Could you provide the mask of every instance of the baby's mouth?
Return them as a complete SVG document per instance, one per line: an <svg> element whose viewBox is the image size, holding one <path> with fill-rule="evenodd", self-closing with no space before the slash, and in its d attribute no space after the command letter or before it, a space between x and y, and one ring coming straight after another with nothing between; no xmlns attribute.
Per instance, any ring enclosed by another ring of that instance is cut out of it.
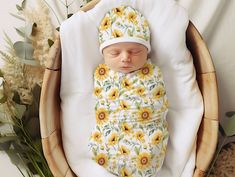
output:
<svg viewBox="0 0 235 177"><path fill-rule="evenodd" d="M126 69L130 69L132 67L130 66L122 66L119 68Z"/></svg>

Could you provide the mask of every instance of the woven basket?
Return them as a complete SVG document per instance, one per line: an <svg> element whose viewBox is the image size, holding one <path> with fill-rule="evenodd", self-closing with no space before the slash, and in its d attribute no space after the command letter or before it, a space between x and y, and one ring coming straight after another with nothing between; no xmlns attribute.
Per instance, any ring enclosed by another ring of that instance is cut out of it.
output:
<svg viewBox="0 0 235 177"><path fill-rule="evenodd" d="M205 176L205 173L209 166L214 154L216 147L218 135L218 95L216 77L215 71L210 54L201 36L193 24L190 22L187 29L186 36L188 49L190 50L192 54L197 75L197 81L203 97L204 105L204 112L199 131L198 132L197 142L196 163L195 169L193 177L201 177ZM68 164L64 153L61 139L60 116L60 99L59 95L60 91L60 80L61 74L60 70L61 66L60 45L59 38L53 45L56 49L54 60L55 61L48 65L44 76L41 95L40 106L40 121L41 133L43 149L45 157L54 176L59 177L74 177L77 176L73 173ZM93 0L80 10L87 11L92 9L100 0Z"/></svg>

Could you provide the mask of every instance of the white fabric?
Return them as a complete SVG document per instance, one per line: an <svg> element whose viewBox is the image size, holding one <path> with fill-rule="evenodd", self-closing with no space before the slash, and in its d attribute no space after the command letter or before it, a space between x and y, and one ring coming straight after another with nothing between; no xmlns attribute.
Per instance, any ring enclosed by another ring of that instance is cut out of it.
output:
<svg viewBox="0 0 235 177"><path fill-rule="evenodd" d="M151 50L150 42L148 40L148 42L140 38L128 37L118 37L120 38L115 38L105 42L100 45L100 53L102 54L103 49L108 46L114 44L121 42L132 42L139 43L147 47L148 51L148 54Z"/></svg>
<svg viewBox="0 0 235 177"><path fill-rule="evenodd" d="M152 51L149 58L157 59L152 63L156 63L162 70L170 106L167 118L169 125L170 138L165 162L158 176L163 177L188 177L192 176L195 163L195 140L197 131L201 120L203 107L202 98L195 79L195 73L191 56L186 47L185 40L185 33L188 23L188 17L186 12L173 0L102 0L96 7L87 12L79 12L63 23L61 27L62 61L61 96L62 119L61 121L64 150L70 166L75 173L81 177L113 177L105 169L99 166L91 160L87 149L89 135L95 123L94 102L92 97L93 81L93 73L97 65L103 62L102 57L99 52L98 35L98 26L105 13L111 8L121 5L130 5L142 12L149 21L151 33L151 41Z"/></svg>

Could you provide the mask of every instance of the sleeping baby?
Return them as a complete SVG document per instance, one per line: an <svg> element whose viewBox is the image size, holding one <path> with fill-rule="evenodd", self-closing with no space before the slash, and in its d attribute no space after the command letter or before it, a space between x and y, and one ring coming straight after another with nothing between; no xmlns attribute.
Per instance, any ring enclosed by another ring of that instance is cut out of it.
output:
<svg viewBox="0 0 235 177"><path fill-rule="evenodd" d="M100 51L104 58L104 64L100 64L96 69L94 75L94 93L96 100L95 108L96 116L96 124L91 134L89 144L89 148L92 154L92 158L100 165L116 176L129 177L129 176L136 177L151 177L156 175L163 163L166 151L168 136L166 117L168 109L168 103L163 78L160 68L152 63L148 56L151 49L150 44L150 32L147 20L141 13L129 6L122 6L111 10L106 14L101 23L99 29L99 33Z"/></svg>

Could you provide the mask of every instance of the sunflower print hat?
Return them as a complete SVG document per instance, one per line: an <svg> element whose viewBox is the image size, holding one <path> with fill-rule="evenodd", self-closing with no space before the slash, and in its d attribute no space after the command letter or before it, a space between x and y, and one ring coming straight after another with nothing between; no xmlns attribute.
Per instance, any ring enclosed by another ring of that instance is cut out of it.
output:
<svg viewBox="0 0 235 177"><path fill-rule="evenodd" d="M147 47L149 53L151 49L150 44L150 31L148 23L146 19L140 12L133 8L129 6L121 6L112 9L106 13L100 24L99 29L99 35L100 51L102 54L102 50L109 45L121 42L134 42L139 43Z"/></svg>

